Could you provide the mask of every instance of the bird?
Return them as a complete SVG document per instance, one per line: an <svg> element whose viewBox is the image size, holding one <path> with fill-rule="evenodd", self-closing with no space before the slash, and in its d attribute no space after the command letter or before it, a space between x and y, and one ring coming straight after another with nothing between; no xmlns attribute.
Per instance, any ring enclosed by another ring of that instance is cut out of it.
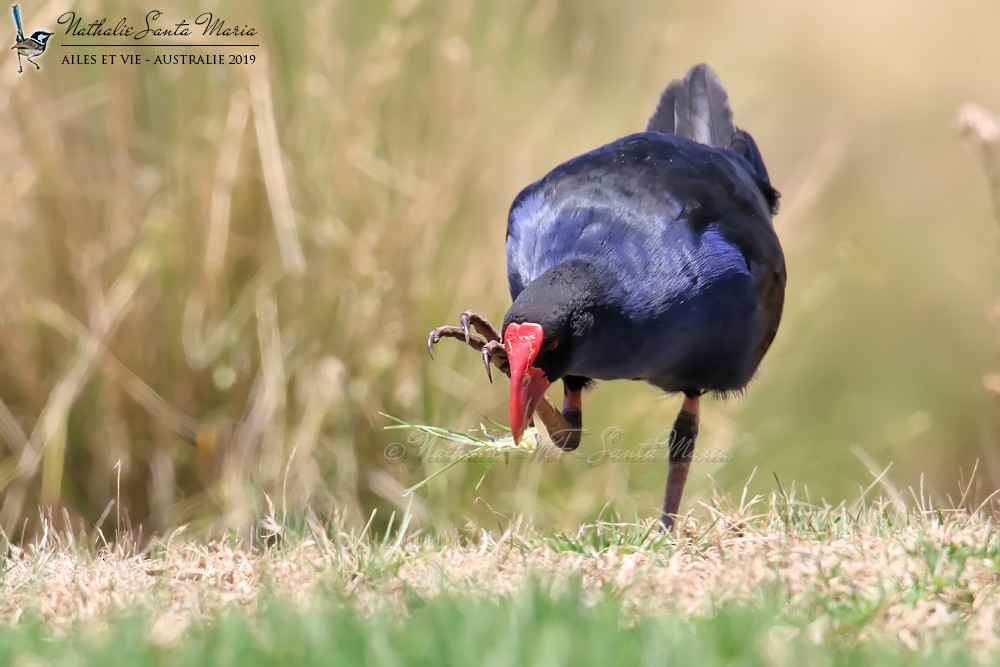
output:
<svg viewBox="0 0 1000 667"><path fill-rule="evenodd" d="M674 422L668 449L669 465L660 520L663 530L673 529L697 439L701 396L708 394L723 398L741 394L754 377L777 332L782 313L787 275L783 251L773 225L780 196L772 183L753 136L735 125L728 95L718 75L707 64L698 64L665 88L644 131L623 137L562 163L516 195L509 212L506 237L507 275L512 302L499 331L472 309L460 315L460 326L439 326L429 333L429 350L444 337L460 339L480 351L492 382L491 364L510 377L510 426L516 443L537 412L555 444L565 450L577 449L583 428L581 392L600 380L639 380L667 393L684 395ZM544 395L549 386L562 379L564 399L561 412Z"/></svg>
<svg viewBox="0 0 1000 667"><path fill-rule="evenodd" d="M21 56L25 57L31 64L35 65L36 70L40 70L40 66L31 58L42 55L45 51L48 39L55 33L45 30L36 30L28 39L24 36L19 6L15 3L12 8L17 31L17 35L16 42L12 49L17 51L19 67L19 73L23 73L23 67L21 63Z"/></svg>

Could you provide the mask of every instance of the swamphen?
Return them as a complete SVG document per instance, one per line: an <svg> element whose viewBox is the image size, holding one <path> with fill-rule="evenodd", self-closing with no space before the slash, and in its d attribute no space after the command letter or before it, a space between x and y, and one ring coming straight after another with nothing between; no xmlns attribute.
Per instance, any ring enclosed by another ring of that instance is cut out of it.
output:
<svg viewBox="0 0 1000 667"><path fill-rule="evenodd" d="M471 310L462 315L460 327L439 327L430 333L429 348L443 337L460 338L482 352L488 375L491 362L511 378L510 421L517 442L536 410L556 444L567 451L578 447L582 425L581 391L595 380L632 379L646 381L666 392L683 392L685 399L675 422L669 449L670 464L661 519L665 529L673 525L690 466L698 427L700 395L710 392L726 395L741 391L750 381L776 333L782 312L786 275L782 250L771 222L779 200L752 136L735 127L727 95L715 71L701 63L666 88L645 132L630 135L561 164L517 195L509 214L506 243L509 285L513 302L504 319L501 337L486 320ZM544 395L548 386L560 378L564 384L564 402L561 414Z"/></svg>

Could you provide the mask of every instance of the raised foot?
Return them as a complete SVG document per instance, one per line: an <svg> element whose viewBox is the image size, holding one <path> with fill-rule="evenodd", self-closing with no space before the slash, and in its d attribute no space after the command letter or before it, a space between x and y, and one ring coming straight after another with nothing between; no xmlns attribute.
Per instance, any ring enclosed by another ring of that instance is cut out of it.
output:
<svg viewBox="0 0 1000 667"><path fill-rule="evenodd" d="M433 360L433 348L443 338L452 338L463 341L470 347L481 353L488 378L492 382L491 364L509 377L510 371L505 350L500 339L500 335L492 325L483 317L474 311L468 309L460 316L460 326L443 326L432 329L428 339L428 351ZM475 329L479 335L472 333L471 329Z"/></svg>

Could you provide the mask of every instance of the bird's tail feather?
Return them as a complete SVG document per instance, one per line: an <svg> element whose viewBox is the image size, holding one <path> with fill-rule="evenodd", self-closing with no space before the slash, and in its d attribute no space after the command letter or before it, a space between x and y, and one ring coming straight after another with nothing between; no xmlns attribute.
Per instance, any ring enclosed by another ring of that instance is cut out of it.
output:
<svg viewBox="0 0 1000 667"><path fill-rule="evenodd" d="M718 75L707 64L698 64L691 68L683 79L671 82L662 95L654 112L647 125L647 131L677 134L706 145L728 150L745 158L757 176L765 182L769 182L768 174L758 148L750 135L736 127L727 94Z"/></svg>
<svg viewBox="0 0 1000 667"><path fill-rule="evenodd" d="M14 3L12 6L14 18L17 29L17 41L19 42L24 40L23 28L18 4Z"/></svg>
<svg viewBox="0 0 1000 667"><path fill-rule="evenodd" d="M719 78L707 64L700 64L691 68L683 79L671 82L662 95L656 109L647 126L647 130L680 135L709 146L727 148L736 131L727 94Z"/></svg>

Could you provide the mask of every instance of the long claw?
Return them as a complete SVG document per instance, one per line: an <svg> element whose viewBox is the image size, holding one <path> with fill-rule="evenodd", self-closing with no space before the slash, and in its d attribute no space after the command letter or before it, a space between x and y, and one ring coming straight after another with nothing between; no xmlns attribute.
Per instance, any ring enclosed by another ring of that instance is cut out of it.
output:
<svg viewBox="0 0 1000 667"><path fill-rule="evenodd" d="M491 356L492 358L490 347L487 345L482 348L481 353L487 376L491 384L493 382L492 378L491 369Z"/></svg>
<svg viewBox="0 0 1000 667"><path fill-rule="evenodd" d="M467 310L461 315L460 320L462 326L468 338L469 334L470 326L472 327L488 341L499 341L501 337L499 333L482 315L472 310Z"/></svg>
<svg viewBox="0 0 1000 667"><path fill-rule="evenodd" d="M468 312L467 313L463 313L460 319L460 322L465 334L465 340L467 344L471 342L470 322L470 318Z"/></svg>
<svg viewBox="0 0 1000 667"><path fill-rule="evenodd" d="M491 365L495 365L500 371L509 376L509 364L506 356L506 352L502 344L499 340L491 340L482 347L482 356L488 377L492 384Z"/></svg>
<svg viewBox="0 0 1000 667"><path fill-rule="evenodd" d="M435 332L431 331L429 335L428 342L428 351L431 359L434 360L434 356L433 351L434 345L438 342L435 338Z"/></svg>

